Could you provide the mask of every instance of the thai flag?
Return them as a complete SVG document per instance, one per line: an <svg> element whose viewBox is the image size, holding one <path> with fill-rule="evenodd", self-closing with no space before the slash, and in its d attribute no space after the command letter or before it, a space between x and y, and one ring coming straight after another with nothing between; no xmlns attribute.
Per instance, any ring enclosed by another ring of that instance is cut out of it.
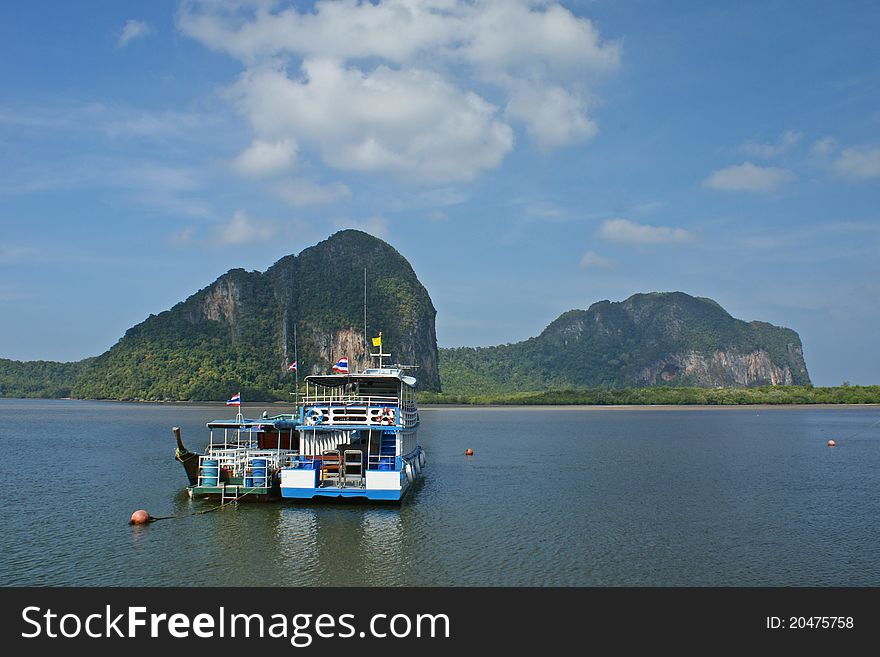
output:
<svg viewBox="0 0 880 657"><path fill-rule="evenodd" d="M292 372L297 370L297 361L293 361L290 365L289 364L287 369Z"/></svg>
<svg viewBox="0 0 880 657"><path fill-rule="evenodd" d="M240 393L237 393L230 398L230 399L226 401L226 406L240 406L241 403L240 398Z"/></svg>
<svg viewBox="0 0 880 657"><path fill-rule="evenodd" d="M347 357L343 357L338 360L332 367L332 371L338 373L349 373L349 366Z"/></svg>

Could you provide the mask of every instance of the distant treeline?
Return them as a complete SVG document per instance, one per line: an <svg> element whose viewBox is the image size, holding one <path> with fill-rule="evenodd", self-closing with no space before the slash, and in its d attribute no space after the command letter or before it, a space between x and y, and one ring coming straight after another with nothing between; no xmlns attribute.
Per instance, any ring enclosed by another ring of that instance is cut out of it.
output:
<svg viewBox="0 0 880 657"><path fill-rule="evenodd" d="M792 386L736 387L710 388L661 386L628 388L588 388L509 392L491 391L485 394L468 394L419 391L419 402L423 404L513 405L702 405L799 404L880 404L880 386L861 386L844 384L836 387ZM189 400L223 399L232 391L240 391L248 401L289 400L293 387L289 376L286 388L280 390L270 386L247 386L231 380L215 387L170 397L153 393L148 380L143 380L127 394L119 395L118 391L84 386L82 381L89 381L89 369L95 358L73 363L39 361L23 362L0 359L0 397L15 398L84 398L138 400L161 400L166 399ZM203 370L195 369L201 375L200 384L213 383Z"/></svg>
<svg viewBox="0 0 880 657"><path fill-rule="evenodd" d="M420 404L513 405L722 405L789 404L880 404L880 386L863 386L843 385L834 387L792 386L772 386L740 388L644 387L638 388L561 390L473 395L422 392L419 396Z"/></svg>
<svg viewBox="0 0 880 657"><path fill-rule="evenodd" d="M72 390L81 374L94 359L90 358L82 361L71 362L33 361L24 362L5 359L0 359L0 397L29 398L63 398L72 396Z"/></svg>

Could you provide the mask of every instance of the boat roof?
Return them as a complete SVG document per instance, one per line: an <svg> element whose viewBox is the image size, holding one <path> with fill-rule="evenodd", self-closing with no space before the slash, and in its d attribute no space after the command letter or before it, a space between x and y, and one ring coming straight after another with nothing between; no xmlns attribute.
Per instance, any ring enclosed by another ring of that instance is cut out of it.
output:
<svg viewBox="0 0 880 657"><path fill-rule="evenodd" d="M359 373L346 374L313 375L305 377L307 382L327 387L339 387L350 383L373 380L390 379L401 382L411 387L415 387L417 381L414 377L406 375L399 368L368 368Z"/></svg>
<svg viewBox="0 0 880 657"><path fill-rule="evenodd" d="M295 416L291 415L289 416L278 416L270 418L232 420L214 420L207 423L208 428L238 429L239 430L261 431L267 429L288 429L297 427L297 420Z"/></svg>

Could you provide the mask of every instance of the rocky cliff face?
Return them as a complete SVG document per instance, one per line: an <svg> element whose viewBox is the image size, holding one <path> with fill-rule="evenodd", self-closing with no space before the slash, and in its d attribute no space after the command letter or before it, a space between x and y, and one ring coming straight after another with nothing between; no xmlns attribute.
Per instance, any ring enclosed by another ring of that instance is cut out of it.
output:
<svg viewBox="0 0 880 657"><path fill-rule="evenodd" d="M521 343L483 349L448 349L441 352L445 390L456 392L473 381L489 390L503 391L571 387L673 385L705 387L808 384L809 380L799 337L794 331L761 322L746 322L732 318L717 302L677 292L634 295L622 302L601 301L584 310L567 311L553 322L537 337ZM497 373L486 377L485 372Z"/></svg>
<svg viewBox="0 0 880 657"><path fill-rule="evenodd" d="M735 350L725 351L716 351L709 354L705 354L692 351L670 355L662 361L642 370L639 376L643 384L654 385L663 382L674 382L678 380L686 380L694 386L709 387L720 385L731 386L794 385L794 374L789 363L775 364L769 354L763 350L757 350L747 354L739 354Z"/></svg>
<svg viewBox="0 0 880 657"><path fill-rule="evenodd" d="M203 319L230 323L234 323L235 312L240 304L240 289L234 280L225 277L218 280L205 294L200 306L200 314Z"/></svg>
<svg viewBox="0 0 880 657"><path fill-rule="evenodd" d="M383 331L383 350L392 352L392 362L418 366L412 373L418 380L420 389L440 390L434 304L407 261L388 244L361 231L342 231L295 256L284 257L263 273L234 269L176 306L133 327L113 348L95 360L87 376L74 389L77 396L149 399L221 399L239 389L250 398L285 397L294 380L286 366L297 358L300 376L329 372L332 364L345 355L354 371L370 364L366 352L369 338ZM364 285L365 269L367 288L367 325L364 333Z"/></svg>

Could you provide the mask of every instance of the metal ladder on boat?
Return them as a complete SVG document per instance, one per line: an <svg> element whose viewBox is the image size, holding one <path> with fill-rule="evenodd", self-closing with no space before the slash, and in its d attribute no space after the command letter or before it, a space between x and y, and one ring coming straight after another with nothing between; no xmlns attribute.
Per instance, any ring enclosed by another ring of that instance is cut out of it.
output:
<svg viewBox="0 0 880 657"><path fill-rule="evenodd" d="M239 490L240 486L236 484L232 485L227 484L223 486L222 493L222 502L233 501L237 500L239 496ZM233 491L235 492L228 492Z"/></svg>

